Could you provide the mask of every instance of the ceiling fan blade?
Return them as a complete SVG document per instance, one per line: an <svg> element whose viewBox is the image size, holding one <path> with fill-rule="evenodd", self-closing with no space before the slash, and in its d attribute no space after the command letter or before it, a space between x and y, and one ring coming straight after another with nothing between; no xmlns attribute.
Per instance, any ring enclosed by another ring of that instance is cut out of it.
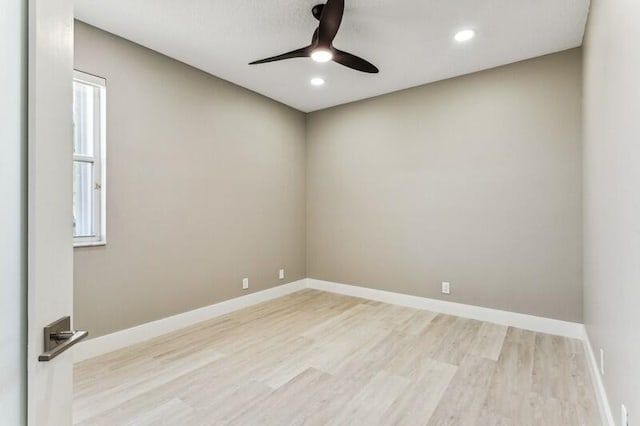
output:
<svg viewBox="0 0 640 426"><path fill-rule="evenodd" d="M344 10L344 0L328 0L323 8L318 29L318 44L324 47L329 47L336 35L340 26Z"/></svg>
<svg viewBox="0 0 640 426"><path fill-rule="evenodd" d="M333 62L334 61L342 65L362 72L371 73L377 73L379 72L378 68L369 62L361 58L347 52L344 52L334 48Z"/></svg>
<svg viewBox="0 0 640 426"><path fill-rule="evenodd" d="M248 64L250 65L259 64L277 61L294 58L307 57L311 54L311 48L312 47L308 46L303 48L298 49L285 53L275 56L255 61Z"/></svg>

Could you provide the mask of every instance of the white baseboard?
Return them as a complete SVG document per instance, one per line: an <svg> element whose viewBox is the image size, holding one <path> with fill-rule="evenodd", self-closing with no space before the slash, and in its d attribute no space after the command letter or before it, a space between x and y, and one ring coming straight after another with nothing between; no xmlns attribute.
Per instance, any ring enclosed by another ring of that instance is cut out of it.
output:
<svg viewBox="0 0 640 426"><path fill-rule="evenodd" d="M427 298L307 278L272 288L225 301L102 336L82 342L73 349L74 362L78 362L120 349L247 307L307 288L314 289L404 306L484 321L573 338L585 339L584 326L581 324L546 318Z"/></svg>
<svg viewBox="0 0 640 426"><path fill-rule="evenodd" d="M583 326L583 339L584 348L595 392L602 423L607 426L615 426L611 409L599 369L597 359L593 350L586 328Z"/></svg>
<svg viewBox="0 0 640 426"><path fill-rule="evenodd" d="M583 324L512 312L427 298L368 288L313 279L307 279L307 287L309 288L331 292L419 309L489 322L519 328L577 339L583 339Z"/></svg>
<svg viewBox="0 0 640 426"><path fill-rule="evenodd" d="M306 287L306 279L297 281L253 293L169 317L147 323L82 342L73 349L73 357L75 363L104 354L172 332L219 316L298 291Z"/></svg>

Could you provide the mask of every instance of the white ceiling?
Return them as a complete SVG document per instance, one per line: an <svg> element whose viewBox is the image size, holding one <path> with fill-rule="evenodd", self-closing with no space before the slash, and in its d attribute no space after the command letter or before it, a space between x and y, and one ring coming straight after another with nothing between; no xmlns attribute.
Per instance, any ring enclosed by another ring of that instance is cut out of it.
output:
<svg viewBox="0 0 640 426"><path fill-rule="evenodd" d="M75 0L76 18L303 111L308 112L575 47L581 46L590 0L346 0L342 25L334 42L336 47L362 57L377 65L381 73L372 75L354 71L334 63L319 64L305 58L260 65L248 66L248 62L308 45L317 23L311 14L311 7L323 0ZM459 29L472 28L478 33L472 41L462 44L453 41L453 36ZM308 81L317 75L327 80L324 87L312 87Z"/></svg>

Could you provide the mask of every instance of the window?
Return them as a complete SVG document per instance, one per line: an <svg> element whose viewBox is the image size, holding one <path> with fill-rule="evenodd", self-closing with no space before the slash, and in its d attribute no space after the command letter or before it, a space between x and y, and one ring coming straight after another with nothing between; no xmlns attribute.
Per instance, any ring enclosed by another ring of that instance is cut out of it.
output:
<svg viewBox="0 0 640 426"><path fill-rule="evenodd" d="M105 185L106 167L105 161L106 145L106 87L105 80L79 71L75 71L73 85L73 121L74 125L73 148L73 230L75 246L97 245L106 244L106 189Z"/></svg>

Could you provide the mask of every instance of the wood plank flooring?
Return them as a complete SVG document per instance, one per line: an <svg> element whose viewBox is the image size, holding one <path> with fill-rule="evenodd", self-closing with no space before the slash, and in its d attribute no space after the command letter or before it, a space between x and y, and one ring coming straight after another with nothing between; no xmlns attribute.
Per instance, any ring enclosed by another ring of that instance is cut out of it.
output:
<svg viewBox="0 0 640 426"><path fill-rule="evenodd" d="M600 425L597 407L581 341L313 290L304 290L106 355L77 364L74 374L74 424L81 425L486 425L516 426L539 425Z"/></svg>

